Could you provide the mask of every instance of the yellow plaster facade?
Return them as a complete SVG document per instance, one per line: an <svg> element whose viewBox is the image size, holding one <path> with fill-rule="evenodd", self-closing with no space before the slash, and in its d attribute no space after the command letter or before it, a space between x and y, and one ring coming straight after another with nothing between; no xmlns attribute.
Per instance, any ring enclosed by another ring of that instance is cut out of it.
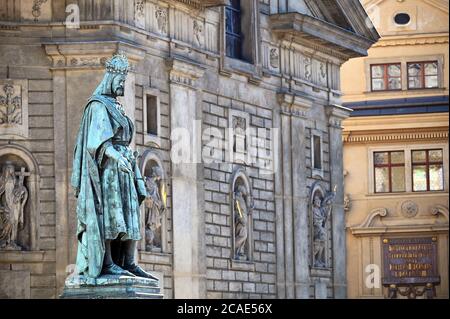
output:
<svg viewBox="0 0 450 319"><path fill-rule="evenodd" d="M449 259L448 238L449 173L448 140L449 35L448 20L449 1L427 0L374 0L366 1L361 1L381 36L380 40L370 49L367 57L353 59L343 65L342 72L342 88L344 95L344 105L355 110L350 118L344 121L344 158L346 225L348 298L389 298L389 287L383 278L387 275L384 267L388 262L383 253L383 240L394 238L431 238L437 250L436 265L440 282L435 288L435 298L448 298L448 263ZM441 190L431 191L413 191L414 182L412 152L419 150L436 150L442 150L443 177ZM399 192L377 192L375 180L374 153L394 151L404 153L404 172L403 189ZM434 88L408 89L408 62L437 61L437 84ZM371 65L396 63L400 69L400 89L372 91ZM400 13L409 14L409 22L404 25L397 25L394 18ZM407 298L407 285L396 285L397 298ZM418 286L416 298L426 298L425 282Z"/></svg>

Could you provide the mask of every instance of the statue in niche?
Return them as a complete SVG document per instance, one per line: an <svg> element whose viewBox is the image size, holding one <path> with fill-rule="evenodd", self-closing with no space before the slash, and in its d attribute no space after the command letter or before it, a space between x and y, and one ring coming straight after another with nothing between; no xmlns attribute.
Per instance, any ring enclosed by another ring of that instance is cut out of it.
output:
<svg viewBox="0 0 450 319"><path fill-rule="evenodd" d="M18 243L18 234L20 230L24 228L24 207L28 198L28 191L24 184L24 177L30 174L25 173L25 169L23 166L18 174L16 172L13 164L7 163L2 170L2 174L0 178L0 249L11 250L22 250L22 247Z"/></svg>
<svg viewBox="0 0 450 319"><path fill-rule="evenodd" d="M332 210L332 205L334 201L335 197L335 191L327 194L322 198L318 192L314 195L312 208L313 220L313 247L314 267L321 268L327 267L326 257L326 253L327 229L326 224L331 214Z"/></svg>
<svg viewBox="0 0 450 319"><path fill-rule="evenodd" d="M234 193L234 237L235 259L240 260L248 260L248 251L246 251L248 239L248 226L249 216L252 212L253 208L253 202L251 197L246 187L242 185L238 185Z"/></svg>
<svg viewBox="0 0 450 319"><path fill-rule="evenodd" d="M146 177L146 187L148 194L148 196L145 201L145 243L146 251L151 251L156 248L160 250L162 249L162 240L161 235L162 217L167 208L167 196L164 182L162 179L162 171L160 167L154 166L150 177Z"/></svg>
<svg viewBox="0 0 450 319"><path fill-rule="evenodd" d="M76 142L73 164L72 184L77 199L77 214L78 224L77 228L78 248L76 265L78 274L91 278L97 278L103 275L139 277L157 280L157 278L143 270L137 263L135 259L136 245L142 238L140 231L140 206L147 196L147 190L136 160L137 152L133 152L130 147L134 132L134 124L126 114L123 106L116 98L124 95L125 80L129 69L128 59L123 55L116 55L106 62L106 72L102 81L89 100L84 112Z"/></svg>

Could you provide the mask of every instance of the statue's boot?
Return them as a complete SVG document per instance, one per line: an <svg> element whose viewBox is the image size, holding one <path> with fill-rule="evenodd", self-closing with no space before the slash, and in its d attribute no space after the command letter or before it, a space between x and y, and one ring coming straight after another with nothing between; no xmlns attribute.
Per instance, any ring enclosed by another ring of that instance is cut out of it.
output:
<svg viewBox="0 0 450 319"><path fill-rule="evenodd" d="M138 277L146 278L154 280L159 280L158 278L152 275L144 270L139 266L136 264L135 259L136 241L130 240L125 243L125 260L123 269L124 269L130 272L134 275Z"/></svg>
<svg viewBox="0 0 450 319"><path fill-rule="evenodd" d="M113 263L112 264L106 265L103 267L102 272L103 275L108 275L125 276L134 277L136 276L132 273L128 271Z"/></svg>
<svg viewBox="0 0 450 319"><path fill-rule="evenodd" d="M139 266L135 264L131 265L130 265L123 267L134 275L138 277L140 277L155 280L159 280L158 278L152 275L144 270Z"/></svg>
<svg viewBox="0 0 450 319"><path fill-rule="evenodd" d="M105 243L105 254L103 262L102 274L105 275L126 276L135 277L135 275L130 272L126 270L125 270L113 262L111 250L111 240L106 240Z"/></svg>

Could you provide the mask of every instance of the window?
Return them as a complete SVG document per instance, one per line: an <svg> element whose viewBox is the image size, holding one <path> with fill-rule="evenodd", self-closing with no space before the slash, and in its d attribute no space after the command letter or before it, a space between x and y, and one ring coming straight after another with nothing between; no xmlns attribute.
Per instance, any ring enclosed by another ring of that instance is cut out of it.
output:
<svg viewBox="0 0 450 319"><path fill-rule="evenodd" d="M408 89L438 88L438 61L432 61L430 62L413 62L407 64L408 74Z"/></svg>
<svg viewBox="0 0 450 319"><path fill-rule="evenodd" d="M371 83L372 91L395 90L401 90L402 86L401 81L401 66L400 62L395 64L383 64L371 65Z"/></svg>
<svg viewBox="0 0 450 319"><path fill-rule="evenodd" d="M316 169L321 170L322 168L322 158L321 141L321 137L316 135L314 135L313 138L313 168Z"/></svg>
<svg viewBox="0 0 450 319"><path fill-rule="evenodd" d="M147 146L161 147L161 118L160 95L160 91L154 88L146 87L143 93L143 121L144 143Z"/></svg>
<svg viewBox="0 0 450 319"><path fill-rule="evenodd" d="M147 95L147 114L146 112L147 117L146 119L147 125L147 133L153 135L158 135L158 116L157 101L157 97L155 96Z"/></svg>
<svg viewBox="0 0 450 319"><path fill-rule="evenodd" d="M412 160L412 175L413 191L438 191L444 189L443 158L443 152L442 148L437 150L413 150L411 154Z"/></svg>
<svg viewBox="0 0 450 319"><path fill-rule="evenodd" d="M394 20L397 25L406 25L410 22L411 18L407 13L399 13L395 15Z"/></svg>
<svg viewBox="0 0 450 319"><path fill-rule="evenodd" d="M375 191L377 193L405 192L405 160L404 151L391 151L387 152L374 152L374 169Z"/></svg>
<svg viewBox="0 0 450 319"><path fill-rule="evenodd" d="M241 22L241 7L240 0L231 0L230 5L226 7L226 55L232 58L241 59L242 57L242 45Z"/></svg>

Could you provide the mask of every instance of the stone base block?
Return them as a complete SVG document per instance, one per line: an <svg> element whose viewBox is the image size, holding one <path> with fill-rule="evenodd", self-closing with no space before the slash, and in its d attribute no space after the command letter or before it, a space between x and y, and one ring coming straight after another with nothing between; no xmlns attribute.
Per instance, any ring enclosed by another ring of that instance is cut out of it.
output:
<svg viewBox="0 0 450 319"><path fill-rule="evenodd" d="M71 277L66 280L65 287L63 293L60 297L62 299L162 299L163 295L159 286L158 280L153 280L145 278L136 277L120 276L105 275L95 279L83 276L77 276Z"/></svg>

